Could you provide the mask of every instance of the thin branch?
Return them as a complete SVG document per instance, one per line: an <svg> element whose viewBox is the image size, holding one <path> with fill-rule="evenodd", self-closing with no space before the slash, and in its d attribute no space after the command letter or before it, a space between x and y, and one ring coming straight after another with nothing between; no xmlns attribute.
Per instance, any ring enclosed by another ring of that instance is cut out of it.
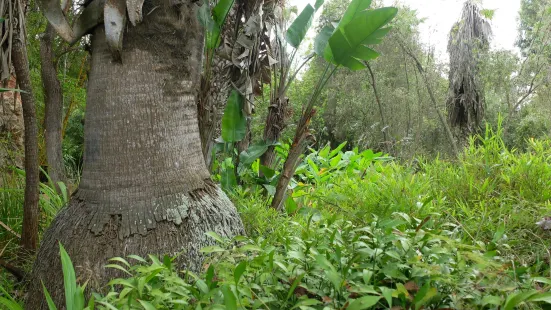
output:
<svg viewBox="0 0 551 310"><path fill-rule="evenodd" d="M298 68L293 74L289 80L288 80L282 93L285 94L290 86L292 82L296 77L298 73L302 68L307 63L314 57L314 54L310 55L305 59L305 60Z"/></svg>
<svg viewBox="0 0 551 310"><path fill-rule="evenodd" d="M371 79L370 83L372 87L378 107L382 124L383 128L382 133L383 131L383 135L385 142L385 148L388 154L389 152L390 154L390 147L389 142L390 144L386 130L387 130L387 126L384 115L383 110L383 108L379 95L376 85L376 80L372 69L369 63L365 61L365 64L368 70Z"/></svg>
<svg viewBox="0 0 551 310"><path fill-rule="evenodd" d="M21 236L12 229L6 224L1 221L0 222L0 226L1 226L7 230L9 232L19 239L21 239Z"/></svg>
<svg viewBox="0 0 551 310"><path fill-rule="evenodd" d="M541 71L541 67L540 70L535 74L534 75L532 79L528 90L517 102L511 111L511 113L517 110L520 106L535 90L541 86L541 83L536 85L535 86L535 81Z"/></svg>
<svg viewBox="0 0 551 310"><path fill-rule="evenodd" d="M18 281L22 281L25 277L26 273L21 269L1 259L0 260L0 266L2 267L15 276Z"/></svg>
<svg viewBox="0 0 551 310"><path fill-rule="evenodd" d="M457 156L459 152L456 142L450 129L444 117L438 107L438 105L431 86L429 82L427 77L426 72L420 62L415 55L411 51L406 48L404 43L398 38L398 42L403 51L413 59L416 64L418 70L422 77L425 84L431 100L434 106L436 112L442 125L445 129L450 143L454 152L454 155Z"/></svg>

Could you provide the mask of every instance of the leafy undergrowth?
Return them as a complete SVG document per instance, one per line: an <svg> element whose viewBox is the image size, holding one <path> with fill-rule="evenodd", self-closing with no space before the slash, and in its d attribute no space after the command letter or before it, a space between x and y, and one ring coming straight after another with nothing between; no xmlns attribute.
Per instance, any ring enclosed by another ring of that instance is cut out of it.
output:
<svg viewBox="0 0 551 310"><path fill-rule="evenodd" d="M529 141L529 149L522 153L506 149L500 137L489 130L486 136L474 140L457 161L421 160L406 164L371 151L342 151L344 145L332 150L327 147L309 154L298 168L283 213L268 208L267 184L246 181L247 185L233 190L231 195L242 216L248 236L226 241L211 233L219 245L203 249L207 259L200 275L173 267L171 258L137 257L115 258L112 262L132 275L125 279L114 279L108 286L109 293L105 296L95 295L88 309L435 309L545 309L551 301L551 282L549 264L550 234L535 223L550 214L551 179L551 146L549 141ZM258 174L258 164L252 163L245 174ZM85 308L83 298L73 298L80 302L73 309ZM66 256L63 271L71 272ZM79 292L75 283L65 283L74 286L70 291Z"/></svg>

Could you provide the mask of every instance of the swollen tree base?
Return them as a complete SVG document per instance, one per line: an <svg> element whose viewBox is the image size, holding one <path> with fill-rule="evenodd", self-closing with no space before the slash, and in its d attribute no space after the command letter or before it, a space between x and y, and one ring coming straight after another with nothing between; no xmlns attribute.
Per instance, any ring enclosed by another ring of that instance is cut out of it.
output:
<svg viewBox="0 0 551 310"><path fill-rule="evenodd" d="M157 219L153 216L142 220L155 222L155 228L142 233L135 233L125 238L122 229L121 216L113 215L100 232L93 232L89 227L96 213L97 205L90 205L77 198L73 198L69 206L61 211L46 233L34 265L25 309L48 309L42 288L42 280L57 306L65 305L63 281L59 251L59 243L63 244L74 264L78 283L88 282L88 290L100 291L111 278L126 276L118 270L104 267L112 257L125 257L132 254L147 258L148 254L161 256L182 253L175 262L179 270L185 269L195 271L201 271L203 259L199 249L214 244L214 240L206 236L206 232L213 231L223 237L230 237L244 233L242 222L233 204L219 188L209 180L205 180L205 186L186 194L187 209L180 213L181 221L175 221L167 219Z"/></svg>

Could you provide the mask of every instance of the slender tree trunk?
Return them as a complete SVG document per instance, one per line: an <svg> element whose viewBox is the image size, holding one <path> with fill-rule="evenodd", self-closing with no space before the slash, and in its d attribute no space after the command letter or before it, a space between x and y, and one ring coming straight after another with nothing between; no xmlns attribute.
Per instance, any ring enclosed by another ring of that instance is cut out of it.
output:
<svg viewBox="0 0 551 310"><path fill-rule="evenodd" d="M309 125L312 118L315 115L316 111L312 109L304 111L296 131L295 136L287 157L284 163L282 171L276 187L276 191L271 203L271 207L278 210L282 208L287 192L287 188L295 172L299 159L312 136L309 130Z"/></svg>
<svg viewBox="0 0 551 310"><path fill-rule="evenodd" d="M38 243L39 189L38 137L38 132L36 120L35 101L32 89L26 46L26 42L24 33L19 26L15 28L19 29L14 32L14 37L12 51L12 59L19 87L23 91L21 94L25 132L24 137L25 161L24 159L25 173L25 185L23 215L23 223L21 239L21 245L25 251L32 253L35 251ZM16 12L19 12L22 6L16 1L14 1L14 7L19 8Z"/></svg>
<svg viewBox="0 0 551 310"><path fill-rule="evenodd" d="M383 132L384 142L384 148L386 152L390 154L391 150L390 142L388 138L387 131L387 126L384 115L383 108L376 85L376 80L373 72L371 67L369 63L366 63L370 77L371 81L370 80L370 85L372 86L375 97L377 103L380 116L383 129L382 132Z"/></svg>
<svg viewBox="0 0 551 310"><path fill-rule="evenodd" d="M65 172L62 153L62 125L63 103L63 97L61 85L57 75L57 70L54 62L53 45L53 41L55 37L55 29L48 23L44 34L40 41L41 73L45 98L45 134L46 152L48 167L48 173L59 192L58 182L62 182L66 183Z"/></svg>
<svg viewBox="0 0 551 310"><path fill-rule="evenodd" d="M452 132L445 118L439 108L433 92L429 82L426 76L426 74L422 73L421 73L424 79L424 81L426 85L429 96L440 121L445 130L455 156L459 155L459 150L458 148Z"/></svg>
<svg viewBox="0 0 551 310"><path fill-rule="evenodd" d="M453 134L445 118L442 113L439 109L434 93L425 71L423 67L420 62L415 55L406 49L404 45L400 42L402 48L414 61L416 65L418 71L421 76L422 77L430 97L431 101L440 121L446 132L447 137L453 150L454 156L459 156L459 150Z"/></svg>
<svg viewBox="0 0 551 310"><path fill-rule="evenodd" d="M200 249L215 242L204 235L211 230L226 238L243 232L243 227L236 209L219 187L211 182L201 149L196 103L201 69L202 33L196 18L196 4L192 0L179 2L177 7L169 0L154 0L143 3L144 21L135 27L129 26L125 32L122 53L122 62L114 62L106 44L103 26L96 28L92 40L92 61L88 84L83 173L78 191L73 197L69 206L60 212L45 235L33 269L26 309L47 309L41 287L42 280L56 302L61 305L64 293L58 243L62 243L71 257L76 268L77 278L88 282L89 289L97 289L118 273L103 267L109 258L134 254L142 256L182 253L175 262L179 269L200 270L203 259Z"/></svg>
<svg viewBox="0 0 551 310"><path fill-rule="evenodd" d="M337 129L336 130L337 104L337 100L336 96L337 92L336 90L328 90L327 93L328 99L324 111L323 117L324 121L324 125L326 129L327 133L327 139L331 147L336 147L338 143L335 133ZM321 143L324 144L325 142Z"/></svg>

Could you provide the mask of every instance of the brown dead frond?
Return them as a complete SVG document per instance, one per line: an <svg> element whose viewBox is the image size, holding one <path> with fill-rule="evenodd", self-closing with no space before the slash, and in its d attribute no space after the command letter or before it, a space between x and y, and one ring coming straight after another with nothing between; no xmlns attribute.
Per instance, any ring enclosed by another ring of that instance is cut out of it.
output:
<svg viewBox="0 0 551 310"><path fill-rule="evenodd" d="M448 50L450 58L449 87L449 92L447 101L448 115L451 125L471 132L479 125L484 116L484 105L483 86L478 74L478 63L481 56L489 48L489 44L492 33L489 21L482 15L477 5L470 0L464 3L461 20L453 26L449 36Z"/></svg>

